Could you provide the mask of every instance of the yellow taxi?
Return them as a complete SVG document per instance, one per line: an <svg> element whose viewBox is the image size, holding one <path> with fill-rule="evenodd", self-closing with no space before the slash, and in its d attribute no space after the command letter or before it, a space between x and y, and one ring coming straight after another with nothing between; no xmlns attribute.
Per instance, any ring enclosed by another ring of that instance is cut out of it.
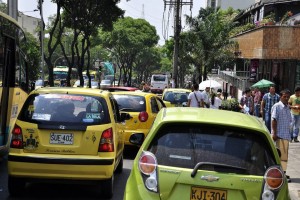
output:
<svg viewBox="0 0 300 200"><path fill-rule="evenodd" d="M191 90L182 88L166 88L163 93L162 95L162 99L167 107L186 107L188 100L188 95L190 94Z"/></svg>
<svg viewBox="0 0 300 200"><path fill-rule="evenodd" d="M144 140L148 133L157 114L165 105L163 102L156 94L144 92L140 92L132 91L134 92L125 91L120 92L112 92L112 93L118 104L121 113L125 112L129 113L131 118L126 121L125 130L125 145L133 145L140 144Z"/></svg>
<svg viewBox="0 0 300 200"><path fill-rule="evenodd" d="M57 180L66 182L84 181L100 183L102 195L111 199L113 191L114 172L122 172L123 166L124 134L124 121L129 115L119 113L118 105L110 92L95 89L77 88L41 88L31 92L24 104L12 130L10 137L10 148L8 156L8 189L11 196L15 196L22 195L26 182L37 181L48 181Z"/></svg>

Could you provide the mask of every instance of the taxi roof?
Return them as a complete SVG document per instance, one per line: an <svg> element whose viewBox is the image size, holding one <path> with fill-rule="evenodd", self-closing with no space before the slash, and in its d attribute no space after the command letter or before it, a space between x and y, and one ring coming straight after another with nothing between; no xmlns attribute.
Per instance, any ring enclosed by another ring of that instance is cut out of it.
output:
<svg viewBox="0 0 300 200"><path fill-rule="evenodd" d="M173 107L171 108L163 108L161 112L157 115L158 121L162 121L168 123L168 122L199 123L209 124L222 125L258 130L268 132L267 128L265 127L263 122L259 118L249 115L242 113L224 110L210 109L204 108L182 107Z"/></svg>
<svg viewBox="0 0 300 200"><path fill-rule="evenodd" d="M37 94L44 93L59 93L76 94L87 94L98 95L100 94L105 95L112 94L108 91L107 91L99 89L86 88L76 87L44 87L32 91L31 93Z"/></svg>

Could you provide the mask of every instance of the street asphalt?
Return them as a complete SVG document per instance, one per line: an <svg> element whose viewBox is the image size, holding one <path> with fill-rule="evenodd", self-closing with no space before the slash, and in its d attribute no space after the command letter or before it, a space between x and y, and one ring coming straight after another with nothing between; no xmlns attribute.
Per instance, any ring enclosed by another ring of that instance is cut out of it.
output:
<svg viewBox="0 0 300 200"><path fill-rule="evenodd" d="M300 200L300 143L291 142L289 148L288 165L286 174L290 176L291 182L292 183L288 183L289 190L290 194L291 200Z"/></svg>

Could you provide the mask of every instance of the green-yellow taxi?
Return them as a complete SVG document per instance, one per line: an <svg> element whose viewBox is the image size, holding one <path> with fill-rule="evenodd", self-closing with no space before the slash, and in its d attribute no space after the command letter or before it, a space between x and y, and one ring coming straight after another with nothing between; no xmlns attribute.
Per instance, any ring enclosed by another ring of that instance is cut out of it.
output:
<svg viewBox="0 0 300 200"><path fill-rule="evenodd" d="M132 92L126 91L118 92L112 92L112 93L118 104L121 113L124 112L129 113L131 118L126 121L125 128L125 145L136 145L141 143L147 135L152 124L158 112L165 106L163 102L156 94L144 92L140 92L134 91Z"/></svg>
<svg viewBox="0 0 300 200"><path fill-rule="evenodd" d="M124 200L139 200L143 199L152 200L223 200L247 200L251 199L264 200L286 200L290 199L286 177L281 166L279 154L266 127L261 120L252 116L230 111L199 108L177 108L165 108L160 111L147 137L139 150L133 164L132 170L128 179L124 195Z"/></svg>
<svg viewBox="0 0 300 200"><path fill-rule="evenodd" d="M182 88L166 88L163 93L162 95L162 99L167 107L186 107L188 100L188 95L190 94L191 90Z"/></svg>
<svg viewBox="0 0 300 200"><path fill-rule="evenodd" d="M10 147L8 157L8 189L11 196L22 195L26 182L37 181L50 181L55 180L67 182L85 181L99 184L99 190L103 196L111 198L113 191L114 172L122 172L123 164L124 136L124 127L123 123L127 115L126 114L120 115L118 106L111 93L97 89L75 88L41 88L31 92L24 104L16 121L10 137Z"/></svg>

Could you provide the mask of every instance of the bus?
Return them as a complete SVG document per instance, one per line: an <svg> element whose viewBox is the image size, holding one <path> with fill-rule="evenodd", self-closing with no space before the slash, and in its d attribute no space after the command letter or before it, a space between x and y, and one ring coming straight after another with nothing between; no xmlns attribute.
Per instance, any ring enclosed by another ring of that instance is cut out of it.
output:
<svg viewBox="0 0 300 200"><path fill-rule="evenodd" d="M162 94L164 89L169 87L169 79L168 75L162 74L153 74L151 78L151 82L150 89L152 93L157 93Z"/></svg>
<svg viewBox="0 0 300 200"><path fill-rule="evenodd" d="M68 73L69 69L69 67L67 66L57 66L53 68L53 73L54 85L57 86L64 86L66 83ZM70 84L73 85L77 79L77 70L76 68L72 68L71 75Z"/></svg>
<svg viewBox="0 0 300 200"><path fill-rule="evenodd" d="M21 50L26 41L25 34L24 32L18 24L16 20L5 14L0 12L0 81L0 127L0 158L7 154L9 141L9 133L11 129L22 106L28 95L29 89L28 70L25 53Z"/></svg>

